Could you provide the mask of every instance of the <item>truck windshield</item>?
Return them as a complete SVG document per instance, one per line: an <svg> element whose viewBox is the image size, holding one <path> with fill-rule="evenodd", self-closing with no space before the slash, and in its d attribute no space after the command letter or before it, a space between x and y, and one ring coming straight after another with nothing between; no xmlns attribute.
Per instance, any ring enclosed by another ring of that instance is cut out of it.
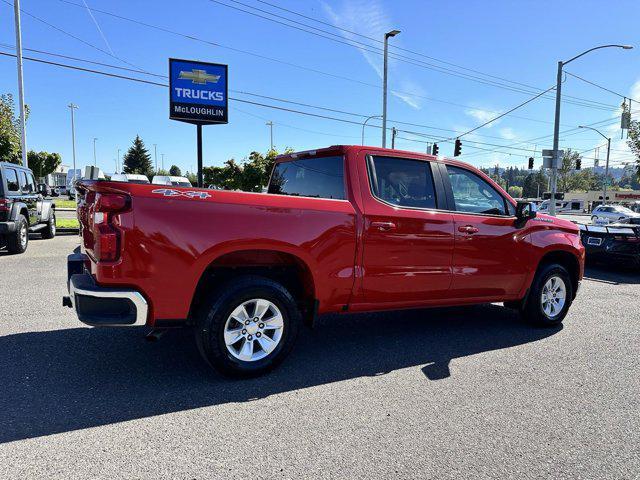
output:
<svg viewBox="0 0 640 480"><path fill-rule="evenodd" d="M343 156L332 156L330 157L321 157L287 161L276 164L274 168L268 190L269 194L275 194L334 199L345 199Z"/></svg>

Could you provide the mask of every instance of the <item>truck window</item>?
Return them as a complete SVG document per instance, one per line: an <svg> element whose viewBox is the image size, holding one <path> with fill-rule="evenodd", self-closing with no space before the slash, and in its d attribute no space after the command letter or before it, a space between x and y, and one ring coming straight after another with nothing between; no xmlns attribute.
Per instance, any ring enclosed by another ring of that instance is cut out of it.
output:
<svg viewBox="0 0 640 480"><path fill-rule="evenodd" d="M455 205L455 210L461 212L496 215L507 215L505 200L491 185L475 174L465 169L447 165L447 169L453 193Z"/></svg>
<svg viewBox="0 0 640 480"><path fill-rule="evenodd" d="M267 193L285 195L337 199L345 199L344 176L343 157L339 156L332 157L321 157L289 161L278 163L274 168Z"/></svg>
<svg viewBox="0 0 640 480"><path fill-rule="evenodd" d="M15 169L9 168L5 168L5 172L7 187L8 191L16 193L20 192L20 188L19 186L17 173Z"/></svg>
<svg viewBox="0 0 640 480"><path fill-rule="evenodd" d="M436 200L433 181L429 163L425 161L390 157L374 156L369 163L369 174L371 186L374 196L385 202L398 206L420 208L436 208Z"/></svg>
<svg viewBox="0 0 640 480"><path fill-rule="evenodd" d="M32 175L24 171L20 171L20 181L22 193L35 193L35 183L33 179Z"/></svg>

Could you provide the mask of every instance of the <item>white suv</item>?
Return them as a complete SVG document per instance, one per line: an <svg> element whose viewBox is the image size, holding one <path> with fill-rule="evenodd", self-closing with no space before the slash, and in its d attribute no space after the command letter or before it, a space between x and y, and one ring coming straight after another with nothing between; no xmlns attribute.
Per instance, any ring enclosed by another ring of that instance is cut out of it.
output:
<svg viewBox="0 0 640 480"><path fill-rule="evenodd" d="M601 205L593 209L591 219L593 223L605 222L606 223L624 223L628 222L630 218L640 218L640 214L637 213L625 207L617 205Z"/></svg>

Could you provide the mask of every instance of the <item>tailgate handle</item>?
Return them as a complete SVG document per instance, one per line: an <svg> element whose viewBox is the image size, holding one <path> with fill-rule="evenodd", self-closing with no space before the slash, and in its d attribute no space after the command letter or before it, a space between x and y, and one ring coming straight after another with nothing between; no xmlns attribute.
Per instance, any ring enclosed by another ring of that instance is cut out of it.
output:
<svg viewBox="0 0 640 480"><path fill-rule="evenodd" d="M377 229L381 231L388 231L396 228L396 227L395 223L391 222L372 222L370 227Z"/></svg>
<svg viewBox="0 0 640 480"><path fill-rule="evenodd" d="M478 233L479 229L477 227L470 225L465 225L467 226L462 226L458 227L458 231L462 233L464 233L471 234Z"/></svg>

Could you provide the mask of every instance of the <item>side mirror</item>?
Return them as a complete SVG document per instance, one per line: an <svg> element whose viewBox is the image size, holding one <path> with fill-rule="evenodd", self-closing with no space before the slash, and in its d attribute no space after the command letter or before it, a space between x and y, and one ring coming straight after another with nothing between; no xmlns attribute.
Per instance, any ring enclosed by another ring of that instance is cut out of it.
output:
<svg viewBox="0 0 640 480"><path fill-rule="evenodd" d="M516 226L523 226L527 221L536 217L537 215L537 207L535 203L522 201L518 201L516 208Z"/></svg>

